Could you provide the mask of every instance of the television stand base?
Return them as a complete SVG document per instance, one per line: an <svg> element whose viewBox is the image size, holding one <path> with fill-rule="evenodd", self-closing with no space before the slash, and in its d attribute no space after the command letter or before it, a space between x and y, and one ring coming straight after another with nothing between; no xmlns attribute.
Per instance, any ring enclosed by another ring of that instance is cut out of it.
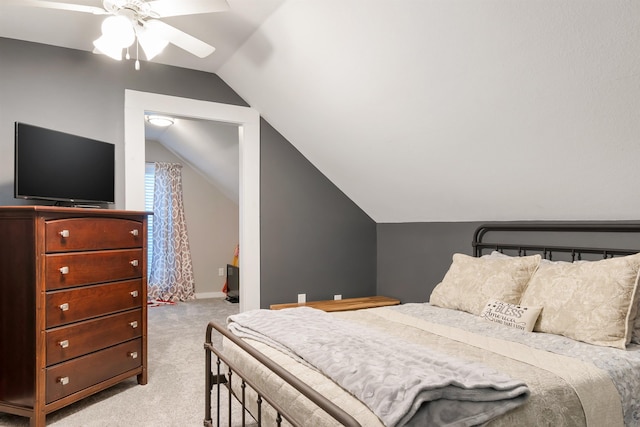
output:
<svg viewBox="0 0 640 427"><path fill-rule="evenodd" d="M65 207L95 209L108 209L108 204L92 203L78 203L70 201L56 201L53 206L61 207Z"/></svg>

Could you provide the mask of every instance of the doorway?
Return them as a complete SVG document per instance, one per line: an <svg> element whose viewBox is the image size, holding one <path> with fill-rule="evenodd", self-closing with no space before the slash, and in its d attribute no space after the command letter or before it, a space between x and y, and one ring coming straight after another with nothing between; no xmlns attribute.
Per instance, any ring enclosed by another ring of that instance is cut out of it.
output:
<svg viewBox="0 0 640 427"><path fill-rule="evenodd" d="M260 308L260 138L260 120L258 112L251 108L151 93L125 90L125 139L124 147L125 169L125 210L144 210L144 179L145 145L144 116L146 111L161 111L169 114L238 125L239 141L239 231L243 273L241 277L240 290L240 311Z"/></svg>

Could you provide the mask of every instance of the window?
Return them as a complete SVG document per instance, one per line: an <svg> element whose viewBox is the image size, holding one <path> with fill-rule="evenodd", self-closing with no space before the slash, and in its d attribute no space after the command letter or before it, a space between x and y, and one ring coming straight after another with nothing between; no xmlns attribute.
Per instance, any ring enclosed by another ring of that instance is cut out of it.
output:
<svg viewBox="0 0 640 427"><path fill-rule="evenodd" d="M152 163L145 163L145 211L153 211L154 197L155 166L153 163ZM152 264L153 244L153 215L148 215L147 244L148 256L147 263L148 267L147 272L147 278L149 278Z"/></svg>

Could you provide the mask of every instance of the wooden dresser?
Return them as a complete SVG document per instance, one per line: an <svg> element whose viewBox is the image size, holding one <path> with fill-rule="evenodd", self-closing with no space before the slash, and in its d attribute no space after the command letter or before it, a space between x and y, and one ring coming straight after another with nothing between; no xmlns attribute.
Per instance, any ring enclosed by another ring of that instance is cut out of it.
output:
<svg viewBox="0 0 640 427"><path fill-rule="evenodd" d="M45 415L135 375L140 385L147 383L146 225L147 213L116 210L21 206L17 207L0 207L0 411L30 417L32 427L45 425Z"/></svg>

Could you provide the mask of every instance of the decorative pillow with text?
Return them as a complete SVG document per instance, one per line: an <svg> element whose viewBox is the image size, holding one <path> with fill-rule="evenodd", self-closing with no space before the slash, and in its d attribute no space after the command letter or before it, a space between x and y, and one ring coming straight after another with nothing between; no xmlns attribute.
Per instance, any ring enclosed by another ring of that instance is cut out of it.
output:
<svg viewBox="0 0 640 427"><path fill-rule="evenodd" d="M508 303L495 299L491 299L486 305L480 315L483 319L506 326L524 331L531 332L543 307L530 307Z"/></svg>

